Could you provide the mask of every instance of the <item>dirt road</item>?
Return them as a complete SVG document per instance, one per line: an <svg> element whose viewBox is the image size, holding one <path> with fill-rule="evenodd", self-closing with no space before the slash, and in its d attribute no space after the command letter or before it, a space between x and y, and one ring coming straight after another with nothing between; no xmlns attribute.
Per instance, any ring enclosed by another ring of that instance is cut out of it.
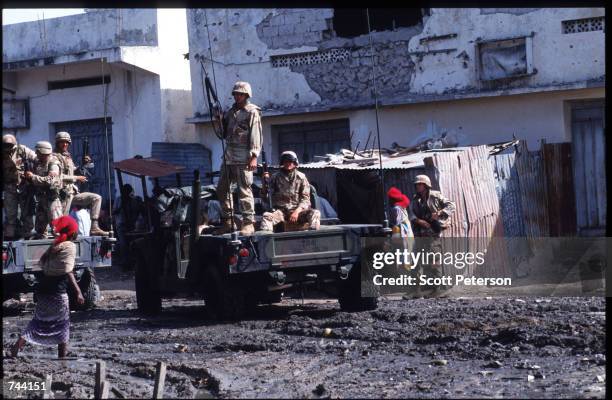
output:
<svg viewBox="0 0 612 400"><path fill-rule="evenodd" d="M165 300L163 315L153 318L142 317L137 312L132 280L127 275L122 282L100 280L104 299L96 310L72 313L71 347L76 359L56 361L56 349L27 345L20 357L3 359L4 381L17 378L42 378L52 372L54 393L57 397L80 398L93 396L95 360L106 360L107 378L113 388L110 397L143 398L152 396L156 361L166 361L168 368L164 395L177 398L252 397L307 397L311 398L342 397L474 397L605 398L605 300L601 298L512 298L383 300L377 312L342 313L334 300L301 301L290 299L276 305L259 307L255 315L248 320L236 323L216 323L205 319L204 302L197 300ZM3 331L4 350L12 343L31 318L33 306L26 302L4 308Z"/></svg>

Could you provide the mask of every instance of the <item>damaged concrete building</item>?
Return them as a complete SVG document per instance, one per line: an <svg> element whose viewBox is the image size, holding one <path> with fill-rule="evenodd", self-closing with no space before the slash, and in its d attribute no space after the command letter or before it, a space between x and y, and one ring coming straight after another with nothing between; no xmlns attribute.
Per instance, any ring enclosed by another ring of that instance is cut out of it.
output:
<svg viewBox="0 0 612 400"><path fill-rule="evenodd" d="M152 143L178 142L194 136L193 126L185 124L185 118L192 114L189 65L184 56L188 51L185 9L88 9L86 13L3 26L3 133L15 133L20 142L33 148L37 140L53 140L56 131L65 130L72 134L72 151L75 162L80 163L85 137L89 142L90 152L94 158L95 168L91 189L108 198L106 161L123 160L138 154L151 156ZM109 132L109 155L106 150L105 132Z"/></svg>
<svg viewBox="0 0 612 400"><path fill-rule="evenodd" d="M446 134L460 145L491 143L509 140L514 136L527 140L530 149L538 149L543 138L548 142L567 142L582 134L579 127L582 114L594 114L602 124L605 89L604 8L536 8L370 9L373 55L371 49L365 10L361 9L193 9L187 11L194 117L187 120L195 124L198 138L213 154L213 169L219 168L221 145L211 132L206 99L202 89L203 73L200 60L210 76L213 72L221 101L226 108L232 104L230 92L234 81L245 80L252 84L255 103L262 107L265 147L274 162L282 149L294 149L303 161L315 161L314 156L348 148L371 146L376 130L372 77L374 67L380 110L379 115L382 147L390 147L394 142L407 147L426 137ZM596 134L596 141L603 140L603 135Z"/></svg>

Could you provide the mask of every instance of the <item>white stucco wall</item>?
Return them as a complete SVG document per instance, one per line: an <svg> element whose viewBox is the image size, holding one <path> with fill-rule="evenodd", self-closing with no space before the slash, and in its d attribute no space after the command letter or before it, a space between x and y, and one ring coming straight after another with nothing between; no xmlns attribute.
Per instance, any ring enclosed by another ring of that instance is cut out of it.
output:
<svg viewBox="0 0 612 400"><path fill-rule="evenodd" d="M507 84L526 92L558 90L562 85L575 84L579 88L589 87L592 80L601 82L605 74L605 35L603 31L562 34L562 21L567 20L604 16L605 8L575 8L494 9L464 8L434 8L424 21L421 33L408 29L373 33L374 44L394 43L407 49L402 54L406 60L395 70L397 76L391 79L386 70L378 82L382 102L388 104L405 104L430 100L435 96L444 99L474 96L497 90L501 96L508 87L485 88L477 76L476 40L494 40L533 34L533 64L537 71L535 75L513 81ZM202 90L201 70L196 54L211 59L208 34L211 40L215 75L220 98L224 105L231 104L231 85L238 79L249 81L253 87L253 102L279 114L349 108L361 102L373 102L368 98L353 98L348 94L344 102L329 98L333 90L322 88L331 85L354 96L365 91L349 86L352 81L362 80L361 75L370 73L369 68L346 74L347 69L370 62L353 49L349 59L327 69L321 63L303 67L317 72L312 74L295 72L290 67L272 68L270 56L355 46L367 52L369 47L367 34L351 39L333 38L303 45L295 44L283 35L283 29L303 29L306 36L333 17L333 9L200 9L188 10L188 21L191 75L193 86L193 111L204 116L208 113ZM410 76L409 83L392 90L385 90L385 85L407 72ZM264 38L261 32L263 21L272 21L262 29L266 32L278 32L278 37ZM421 39L455 33L455 38L432 40L420 43ZM387 48L375 55L388 62L392 50ZM213 65L208 59L204 64L212 78ZM329 82L315 88L315 83L330 78ZM429 53L440 49L452 49L447 53ZM283 43L281 47L273 45L277 39ZM407 56L408 52L422 53Z"/></svg>
<svg viewBox="0 0 612 400"><path fill-rule="evenodd" d="M511 140L513 133L517 138L526 140L530 150L540 149L540 139L545 139L547 143L572 141L570 129L567 102L575 100L605 98L605 88L595 88L541 93L435 102L380 108L379 114L381 145L388 148L395 142L403 146L415 144L427 136L446 131L457 136L461 145L486 144ZM376 136L375 110L347 111L303 114L299 115L267 117L263 118L264 147L271 162L278 162L277 152L273 152L272 137L272 125L288 124L345 118L349 118L350 130L353 134L352 147L360 140L362 148L370 131ZM201 143L213 150L213 169L219 169L221 162L221 145L206 124L197 124L197 133Z"/></svg>
<svg viewBox="0 0 612 400"><path fill-rule="evenodd" d="M390 147L394 141L403 146L415 144L423 138L444 132L454 133L459 140L459 145L469 145L486 144L511 140L514 133L517 138L526 140L530 150L540 149L540 140L545 139L547 143L572 141L571 131L566 119L568 111L564 106L567 101L586 99L605 99L605 88L577 90L539 93L493 97L484 99L480 98L444 102L426 103L384 108L379 114L382 147ZM350 113L351 129L355 131L353 145L359 140L364 143L371 128L375 134L375 114L373 110Z"/></svg>
<svg viewBox="0 0 612 400"><path fill-rule="evenodd" d="M3 91L3 97L30 98L30 129L17 131L20 141L32 147L39 140L53 140L55 132L52 124L56 122L100 118L104 115L102 85L47 91L48 81L88 78L102 75L102 60L76 61L71 43L78 39L89 38L80 44L93 46L89 55L96 57L95 48L105 45L118 46L110 50L111 58L104 65L104 74L111 74L111 82L108 86L108 115L113 121L113 149L115 162L138 154L150 157L152 142L170 141L181 142L195 142L195 130L192 124L186 124L185 119L192 115L189 63L182 54L188 53L186 10L182 9L121 9L111 9L46 21L47 25L55 28L46 31L48 42L54 44L55 64L42 67L21 67L6 73L3 82L17 94L13 95ZM34 39L26 27L33 28L36 22L4 26L3 32L24 37L26 48ZM125 181L139 189L140 182L128 177ZM154 34L153 40L139 39L139 33L145 36ZM21 56L16 50L12 51L12 61ZM98 21L90 26L81 26L88 21ZM76 30L83 31L83 38ZM12 45L2 47L10 50Z"/></svg>
<svg viewBox="0 0 612 400"><path fill-rule="evenodd" d="M75 79L102 75L102 62L88 61L90 62L24 70L14 74L17 88L16 98L30 98L30 128L16 131L20 142L32 148L38 140L54 141L55 130L53 124L57 122L103 118L104 114L103 91L102 85L89 86L47 91L47 81ZM111 83L107 86L108 94L108 106L107 115L112 121L113 147L114 159L118 161L138 154L150 156L152 141L162 141L161 122L159 77L154 74L144 72L140 70L128 71L121 66L104 63L104 72L111 75ZM128 84L128 74L132 74L132 85Z"/></svg>
<svg viewBox="0 0 612 400"><path fill-rule="evenodd" d="M477 58L475 41L479 39L488 41L524 35L528 36L533 31L533 60L537 73L528 79L526 84L533 87L598 79L605 75L605 35L603 31L596 31L567 34L562 34L562 21L603 16L606 11L602 8L544 8L518 15L506 12L500 12L483 14L479 8L455 8L453 9L432 9L432 14L425 23L423 32L410 40L409 47L413 52L452 48L458 49L448 54L426 55L422 57L411 56L416 65L412 91L416 93L440 93L450 90L457 90L468 87L478 87L479 83L474 63ZM420 39L434 35L452 34L456 33L458 37L420 44ZM471 61L468 68L462 68L462 59L457 57L462 52L466 53Z"/></svg>
<svg viewBox="0 0 612 400"><path fill-rule="evenodd" d="M155 46L157 42L156 9L106 9L100 11L28 22L7 25L3 26L3 62L10 62L77 53L123 46Z"/></svg>
<svg viewBox="0 0 612 400"><path fill-rule="evenodd" d="M287 68L272 68L269 59L272 55L296 52L317 51L315 46L301 46L290 50L272 50L258 38L256 27L266 16L279 13L276 9L193 9L188 11L189 48L194 111L204 115L208 114L207 103L202 90L203 74L197 54L205 57L204 66L212 81L214 72L219 99L225 105L231 105L233 101L231 94L233 84L239 80L249 81L253 90L253 102L257 104L281 102L288 102L297 106L308 106L318 103L321 99L308 85L303 75L291 71ZM212 57L214 64L209 61L211 57L208 38L209 32L212 45ZM332 10L326 9L321 12L328 13ZM299 99L295 99L295 93L299 93ZM206 29L206 18L208 22L209 30Z"/></svg>

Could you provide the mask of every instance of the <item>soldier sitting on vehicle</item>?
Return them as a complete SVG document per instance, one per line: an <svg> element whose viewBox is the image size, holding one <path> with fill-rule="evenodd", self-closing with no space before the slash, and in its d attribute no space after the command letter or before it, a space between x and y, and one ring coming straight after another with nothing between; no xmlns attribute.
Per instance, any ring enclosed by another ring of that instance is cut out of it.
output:
<svg viewBox="0 0 612 400"><path fill-rule="evenodd" d="M273 175L270 181L270 187L264 189L264 191L271 190L272 204L274 211L264 213L261 225L261 230L265 232L272 232L275 225L281 222L287 221L293 224L307 224L311 229L318 230L320 226L320 211L311 207L310 196L310 185L305 175L301 172L297 171L298 161L297 155L291 151L286 151L281 154L280 160L281 170ZM268 178L269 174L264 177Z"/></svg>
<svg viewBox="0 0 612 400"><path fill-rule="evenodd" d="M26 163L36 161L36 153L24 145L20 144L18 146L15 135L5 134L3 137L3 167L4 175L3 184L5 216L7 220L4 226L4 238L13 240L21 236L28 237L32 230L33 226L31 206L33 200L27 189L26 184L23 180L24 171L26 170ZM16 229L20 221L21 228L21 232L17 234Z"/></svg>
<svg viewBox="0 0 612 400"><path fill-rule="evenodd" d="M86 192L79 193L79 191L75 184L78 182L87 182L87 177L80 175L75 175L75 166L68 149L71 143L71 138L68 132L58 132L55 139L56 145L56 149L54 154L60 162L61 167L63 187L62 188L62 203L64 215L68 215L73 204L91 208L91 226L90 235L95 236L108 236L110 233L101 229L98 222L101 206L102 199L100 195L94 193Z"/></svg>
<svg viewBox="0 0 612 400"><path fill-rule="evenodd" d="M47 229L50 221L57 219L63 215L63 211L59 196L61 185L61 181L59 176L60 170L59 162L52 154L52 147L50 143L45 141L40 141L35 145L37 160L34 165L33 171L27 171L23 174L26 180L34 185L38 204L36 210L36 218L35 225L36 235L32 238L42 239L47 237Z"/></svg>

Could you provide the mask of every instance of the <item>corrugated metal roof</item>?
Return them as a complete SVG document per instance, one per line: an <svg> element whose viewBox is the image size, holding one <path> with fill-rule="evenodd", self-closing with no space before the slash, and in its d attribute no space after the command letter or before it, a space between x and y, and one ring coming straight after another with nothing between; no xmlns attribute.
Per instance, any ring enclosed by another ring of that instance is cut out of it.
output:
<svg viewBox="0 0 612 400"><path fill-rule="evenodd" d="M452 148L428 150L406 155L397 157L391 157L383 155L382 164L383 162L383 169L401 169L424 168L424 158L431 157L437 153L462 152L471 147L455 147ZM379 159L373 156L374 160L366 159L362 162L350 162L334 163L326 160L304 164L300 164L299 169L314 169L329 168L353 170L372 170L379 169Z"/></svg>
<svg viewBox="0 0 612 400"><path fill-rule="evenodd" d="M184 170L184 166L177 166L164 161L153 158L132 158L113 163L113 167L129 174L141 176L142 175L149 177L156 178L176 173Z"/></svg>

